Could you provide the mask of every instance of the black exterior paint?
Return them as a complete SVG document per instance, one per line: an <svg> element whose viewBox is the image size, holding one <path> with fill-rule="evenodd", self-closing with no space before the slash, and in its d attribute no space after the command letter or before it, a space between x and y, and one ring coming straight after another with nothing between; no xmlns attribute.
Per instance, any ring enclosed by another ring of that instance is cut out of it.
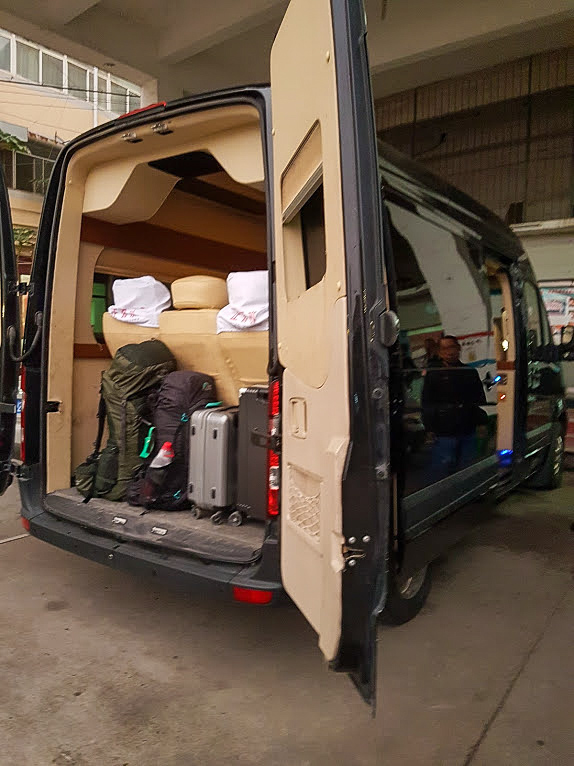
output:
<svg viewBox="0 0 574 766"><path fill-rule="evenodd" d="M20 338L20 322L19 299L16 289L18 278L8 194L2 169L0 167L0 252L1 288L3 308L0 323L1 340L0 347L0 495L4 493L12 481L10 462L14 445L16 421L16 408L18 392L18 384L19 364L10 357L10 344L8 340L8 328L12 326L17 328L17 337ZM20 352L15 350L16 355Z"/></svg>
<svg viewBox="0 0 574 766"><path fill-rule="evenodd" d="M334 669L348 672L363 698L374 707L376 696L376 622L386 595L386 557L389 523L390 494L389 490L388 397L388 353L373 330L377 314L387 307L383 288L383 260L376 136L367 52L365 20L362 4L343 0L332 0L333 27L338 95L348 306L350 442L342 488L343 534L347 542L354 537L364 556L342 574L342 624L339 657L331 664Z"/></svg>

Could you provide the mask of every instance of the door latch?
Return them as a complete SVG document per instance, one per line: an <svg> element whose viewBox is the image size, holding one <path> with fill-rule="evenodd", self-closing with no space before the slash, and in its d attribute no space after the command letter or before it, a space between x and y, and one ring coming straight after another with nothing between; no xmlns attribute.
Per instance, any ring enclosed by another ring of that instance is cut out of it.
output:
<svg viewBox="0 0 574 766"><path fill-rule="evenodd" d="M8 293L11 295L23 296L26 295L32 296L34 293L34 283L29 283L23 282L11 281L8 285Z"/></svg>

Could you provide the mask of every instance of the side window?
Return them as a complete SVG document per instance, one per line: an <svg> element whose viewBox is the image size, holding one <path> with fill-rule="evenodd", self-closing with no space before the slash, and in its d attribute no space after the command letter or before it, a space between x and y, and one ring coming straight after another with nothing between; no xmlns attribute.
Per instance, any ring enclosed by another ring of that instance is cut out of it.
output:
<svg viewBox="0 0 574 766"><path fill-rule="evenodd" d="M550 340L549 331L546 314L542 309L537 288L530 282L526 282L524 286L524 298L526 314L526 327L528 356L530 360L534 360L540 353L540 349L548 344Z"/></svg>
<svg viewBox="0 0 574 766"><path fill-rule="evenodd" d="M401 371L403 394L404 494L409 494L445 478L494 452L496 433L495 407L489 407L483 380L492 363L492 306L488 276L482 266L480 245L459 231L452 231L433 218L431 212L388 202L388 208L396 283L397 306L400 323Z"/></svg>
<svg viewBox="0 0 574 766"><path fill-rule="evenodd" d="M321 281L325 273L326 267L326 248L323 186L321 185L313 194L300 211L301 230L302 234L306 289L308 289Z"/></svg>
<svg viewBox="0 0 574 766"><path fill-rule="evenodd" d="M108 277L104 275L95 274L92 291L91 310L90 321L94 336L98 343L104 343L102 322L103 314L107 311L108 305Z"/></svg>

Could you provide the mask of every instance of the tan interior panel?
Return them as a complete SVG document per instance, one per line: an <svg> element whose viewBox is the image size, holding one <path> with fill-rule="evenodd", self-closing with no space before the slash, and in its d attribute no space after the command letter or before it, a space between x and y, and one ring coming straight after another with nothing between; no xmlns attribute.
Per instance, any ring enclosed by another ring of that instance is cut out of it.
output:
<svg viewBox="0 0 574 766"><path fill-rule="evenodd" d="M516 373L515 367L516 355L516 339L511 288L508 276L499 270L497 277L502 292L503 304L504 309L499 329L502 339L506 340L508 344L504 359L500 358L497 349L497 373L503 376L506 382L502 382L497 385L497 403L496 407L497 417L497 450L514 449L514 424Z"/></svg>
<svg viewBox="0 0 574 766"><path fill-rule="evenodd" d="M254 270L266 268L266 254L223 242L145 223L133 223L120 226L85 216L82 223L81 235L82 241L103 245L108 248L131 251L155 256L159 259L179 261L193 267L188 273L194 273L193 269L200 269L202 273L227 273L232 270Z"/></svg>
<svg viewBox="0 0 574 766"><path fill-rule="evenodd" d="M92 451L97 431L97 420L96 415L98 407L100 384L102 372L109 366L110 360L94 359L75 359L73 367L73 395L74 405L72 423L72 470L83 462Z"/></svg>
<svg viewBox="0 0 574 766"><path fill-rule="evenodd" d="M215 173L208 174L202 177L202 180L216 187L239 194L263 205L265 204L264 182L255 182L247 186L238 183L225 173L220 171Z"/></svg>
<svg viewBox="0 0 574 766"><path fill-rule="evenodd" d="M159 337L172 351L181 369L197 370L210 375L215 379L218 396L228 405L238 405L239 390L250 385L263 385L267 383L268 346L269 340L267 332L241 332L216 334L217 309L190 309L164 312L160 315L160 332Z"/></svg>
<svg viewBox="0 0 574 766"><path fill-rule="evenodd" d="M80 243L79 258L76 285L76 297L78 308L75 317L74 344L96 344L91 324L91 308L93 285L94 270L103 250L103 246L86 243Z"/></svg>
<svg viewBox="0 0 574 766"><path fill-rule="evenodd" d="M222 350L229 370L233 380L237 398L240 389L245 387L266 385L268 381L267 371L269 356L269 333L264 331L246 331L242 332L224 332L218 334L218 342Z"/></svg>
<svg viewBox="0 0 574 766"><path fill-rule="evenodd" d="M141 343L147 340L156 339L159 335L159 327L146 327L122 321L115 318L106 312L102 318L102 329L106 345L112 358L118 349L125 345Z"/></svg>
<svg viewBox="0 0 574 766"><path fill-rule="evenodd" d="M106 163L96 167L90 172L86 181L83 212L97 218L118 224L124 224L147 220L153 216L163 204L179 179L175 176L160 171L145 164L134 165L130 159L120 162Z"/></svg>
<svg viewBox="0 0 574 766"><path fill-rule="evenodd" d="M96 266L96 272L122 278L133 278L145 275L152 275L161 282L170 283L177 279L196 274L211 274L215 276L225 276L227 272L220 272L216 270L209 270L183 262L137 252L114 248L104 247Z"/></svg>
<svg viewBox="0 0 574 766"><path fill-rule="evenodd" d="M167 198L158 212L149 219L149 224L201 237L258 252L265 253L267 248L266 235L266 222L264 217L233 209L193 195L174 190Z"/></svg>
<svg viewBox="0 0 574 766"><path fill-rule="evenodd" d="M139 276L147 273L167 282L196 272L224 276L231 270L266 268L265 250L255 250L137 221L120 225L82 215L86 204L90 210L102 209L100 181L85 195L88 176L98 177L97 169L119 163L126 182L119 190L116 182L105 204L112 207L121 202L122 211L117 220L134 215L143 183L138 184L138 194L123 197L123 187L130 188L135 168L156 160L196 151L211 152L211 138L219 161L235 177L258 186L264 179L259 112L250 105L238 105L181 115L168 120L171 133L160 136L151 129L157 118L135 130L139 143L127 144L121 124L114 134L93 142L78 151L71 157L65 178L65 191L61 212L55 261L49 338L47 395L50 400L61 402L60 411L47 414L47 493L69 487L73 464L87 455L94 437L95 416L94 401L83 382L84 373L99 386L99 372L110 362L95 358L74 359L74 347L99 349L89 331L89 302L83 303L93 281L86 278L94 264L95 248L82 266L81 305L75 289L78 282L80 239L85 243L103 247L95 268L117 276ZM148 198L146 211L138 207L138 215L154 215L178 179L166 174L167 195L157 193L159 175L153 170L153 204ZM83 436L83 412L89 413L89 435ZM260 241L250 223L252 240ZM82 306L81 316L75 317L78 304ZM72 416L78 407L78 413L73 429ZM127 156L132 170L124 166ZM251 178L247 168L248 164L252 169ZM145 170L146 179L152 178Z"/></svg>
<svg viewBox="0 0 574 766"><path fill-rule="evenodd" d="M346 277L336 75L332 34L331 5L330 0L292 0L274 43L271 58L274 170L274 216L277 268L277 324L279 357L284 367L282 398L283 431L281 505L281 570L284 587L319 634L319 644L326 658L331 660L337 653L341 627L341 574L344 567L343 553L341 480L349 439ZM322 183L323 195L321 217L326 253L326 268L317 281L310 280L301 219L302 210Z"/></svg>
<svg viewBox="0 0 574 766"><path fill-rule="evenodd" d="M258 121L253 123L211 135L205 148L216 158L232 179L238 183L246 185L261 183L264 179L264 173L261 129Z"/></svg>
<svg viewBox="0 0 574 766"><path fill-rule="evenodd" d="M283 220L289 222L305 201L317 187L322 175L322 148L320 123L316 122L298 150L296 154L283 174L281 185L282 196L281 200Z"/></svg>

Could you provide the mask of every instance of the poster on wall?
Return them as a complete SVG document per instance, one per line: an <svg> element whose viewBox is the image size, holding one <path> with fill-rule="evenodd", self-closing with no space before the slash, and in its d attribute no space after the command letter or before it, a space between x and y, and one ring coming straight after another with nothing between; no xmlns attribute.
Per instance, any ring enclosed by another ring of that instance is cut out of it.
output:
<svg viewBox="0 0 574 766"><path fill-rule="evenodd" d="M574 325L574 282L566 284L562 283L540 283L541 294L548 314L549 321L553 335L554 341L557 345L560 341L560 335L562 327L569 325Z"/></svg>

